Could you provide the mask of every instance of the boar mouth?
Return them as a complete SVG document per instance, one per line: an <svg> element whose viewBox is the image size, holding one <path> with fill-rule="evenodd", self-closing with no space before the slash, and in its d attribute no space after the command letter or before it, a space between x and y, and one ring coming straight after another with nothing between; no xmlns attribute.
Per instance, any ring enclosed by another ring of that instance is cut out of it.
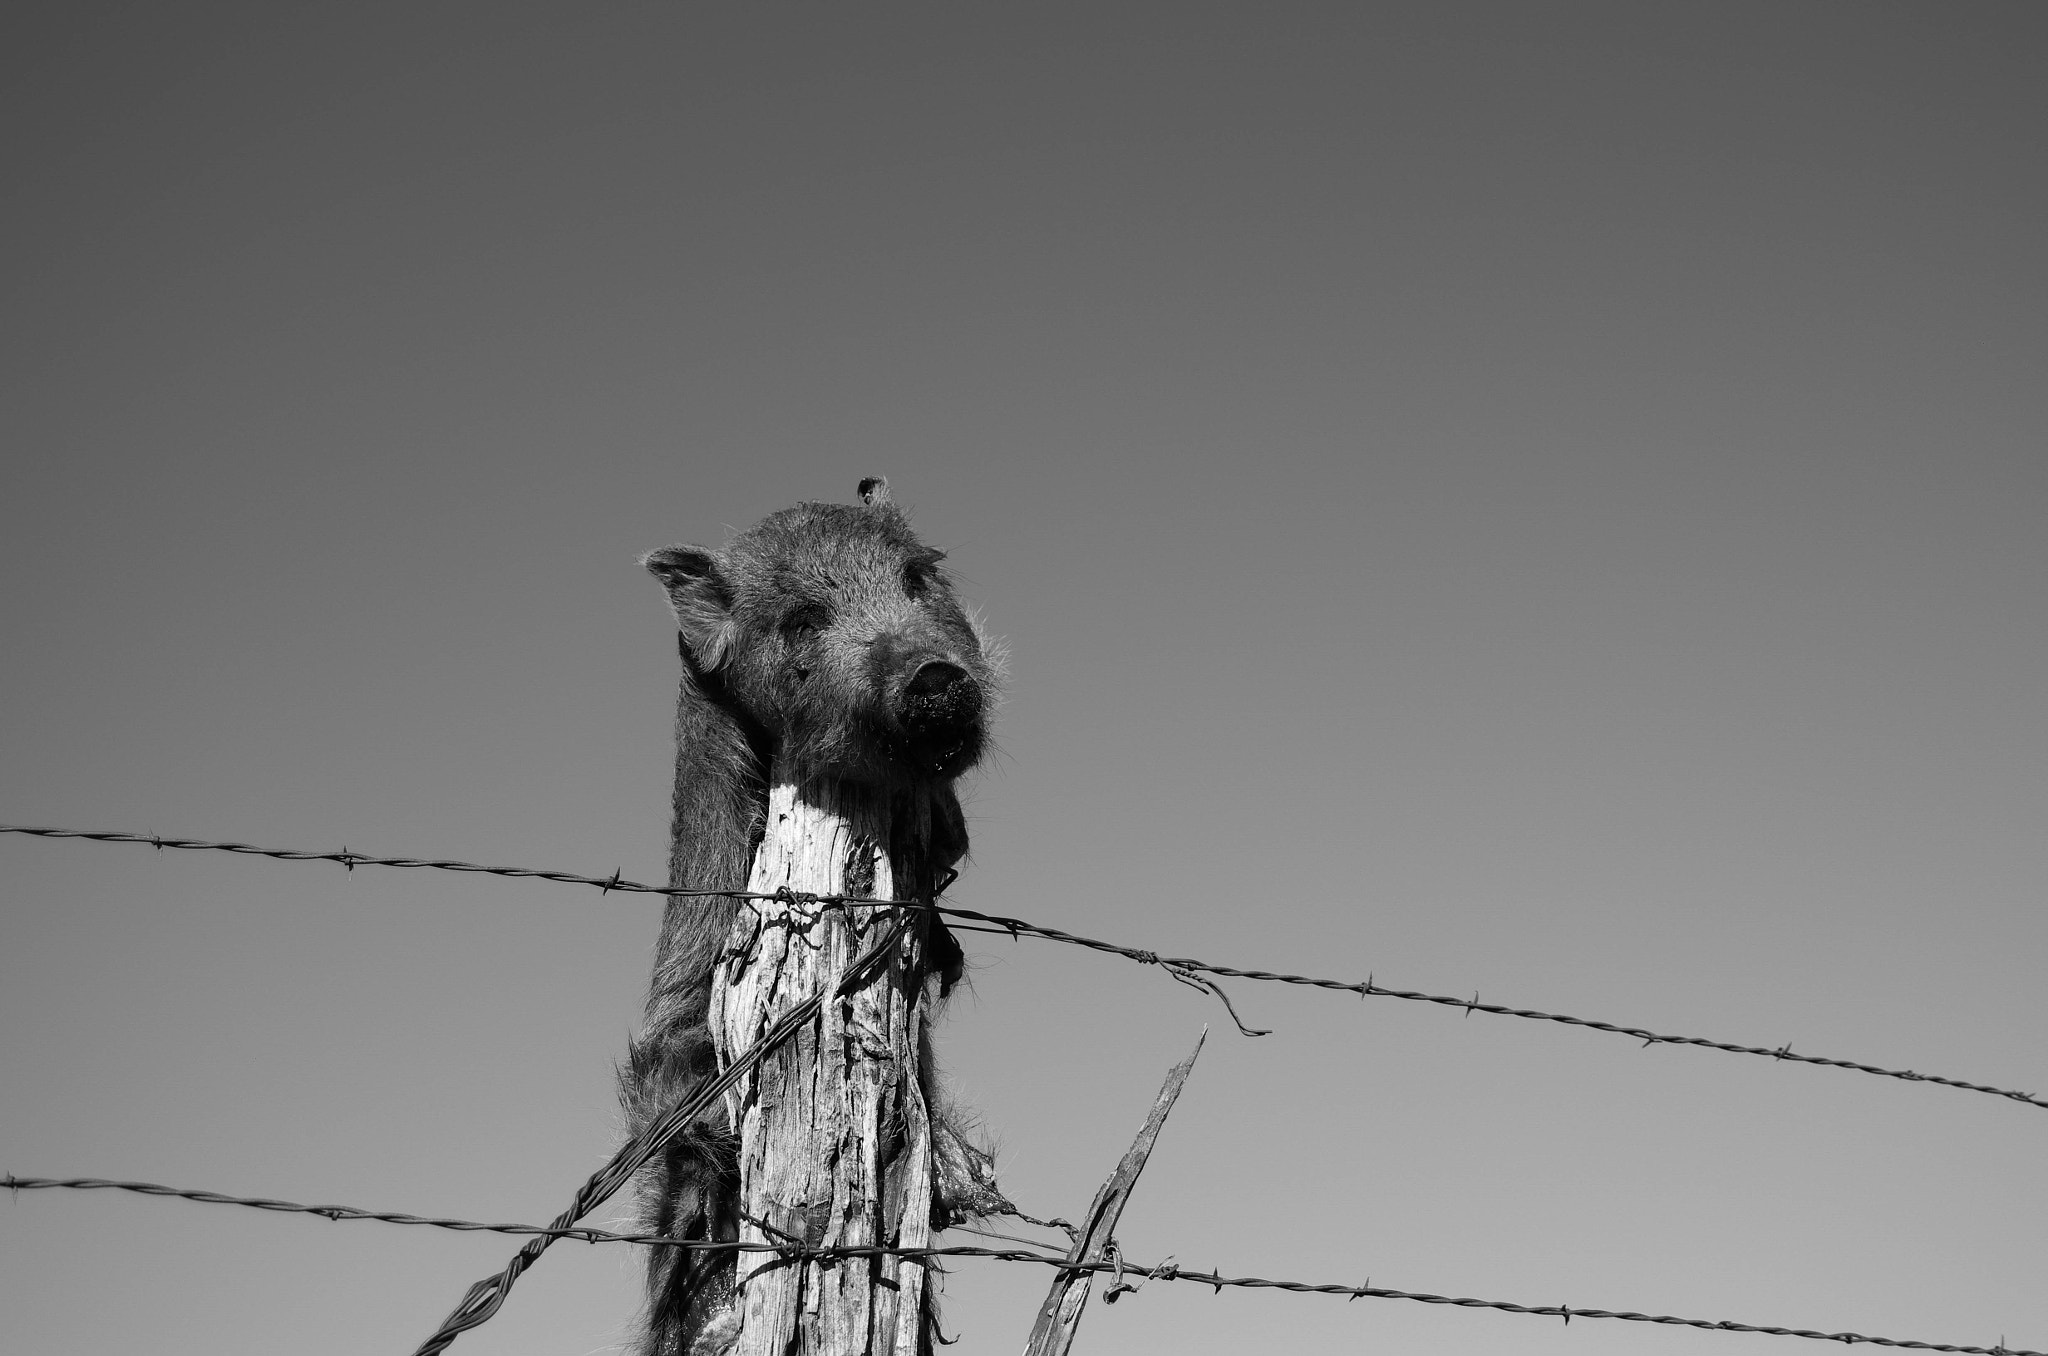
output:
<svg viewBox="0 0 2048 1356"><path fill-rule="evenodd" d="M924 746L925 762L932 775L940 777L956 776L973 763L975 755L974 748L979 742L978 731L962 731L955 739L942 743L928 743Z"/></svg>

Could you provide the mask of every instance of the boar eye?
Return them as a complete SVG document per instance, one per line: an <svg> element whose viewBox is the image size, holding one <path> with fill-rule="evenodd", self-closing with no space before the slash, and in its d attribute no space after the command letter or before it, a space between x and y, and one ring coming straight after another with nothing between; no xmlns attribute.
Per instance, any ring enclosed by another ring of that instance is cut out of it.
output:
<svg viewBox="0 0 2048 1356"><path fill-rule="evenodd" d="M933 549L929 549L906 561L903 567L903 586L906 593L912 600L921 598L929 591L934 579L938 563L945 558L943 552Z"/></svg>
<svg viewBox="0 0 2048 1356"><path fill-rule="evenodd" d="M825 629L831 623L830 609L821 603L811 602L796 605L782 616L780 628L786 637L792 639L807 638Z"/></svg>

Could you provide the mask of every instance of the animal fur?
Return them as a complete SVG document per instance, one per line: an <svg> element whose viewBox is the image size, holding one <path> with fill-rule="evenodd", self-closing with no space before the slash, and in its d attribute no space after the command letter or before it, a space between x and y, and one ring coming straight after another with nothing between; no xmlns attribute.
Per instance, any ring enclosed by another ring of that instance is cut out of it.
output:
<svg viewBox="0 0 2048 1356"><path fill-rule="evenodd" d="M764 828L770 768L932 793L934 868L947 867L967 851L967 832L952 782L983 757L998 675L984 638L955 597L937 551L919 542L879 478L860 482L860 505L805 503L772 515L716 552L684 544L650 552L643 563L665 586L676 617L681 661L669 885L680 890L743 890ZM736 906L730 899L677 897L667 904L643 1028L621 1073L622 1099L634 1134L717 1072L708 1018L712 972L730 932ZM738 1237L735 1146L722 1109L712 1109L650 1164L642 1184L643 1229L677 1238L727 1240ZM651 1248L644 1356L711 1356L728 1348L734 1336L732 1255ZM936 1087L926 1086L934 1123L936 1225L1005 1208L988 1160L948 1113ZM961 973L962 953L949 932L937 925L928 947L942 999Z"/></svg>

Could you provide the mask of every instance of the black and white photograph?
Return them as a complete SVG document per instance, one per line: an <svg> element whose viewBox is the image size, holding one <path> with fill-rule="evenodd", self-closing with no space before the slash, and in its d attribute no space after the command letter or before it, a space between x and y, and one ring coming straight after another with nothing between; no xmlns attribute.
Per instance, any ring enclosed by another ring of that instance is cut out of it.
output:
<svg viewBox="0 0 2048 1356"><path fill-rule="evenodd" d="M0 14L0 1339L7 1356L1006 1356L1781 1356L1844 1349L2048 1354L2048 5L2038 0L1583 0L1064 4L16 0Z"/></svg>

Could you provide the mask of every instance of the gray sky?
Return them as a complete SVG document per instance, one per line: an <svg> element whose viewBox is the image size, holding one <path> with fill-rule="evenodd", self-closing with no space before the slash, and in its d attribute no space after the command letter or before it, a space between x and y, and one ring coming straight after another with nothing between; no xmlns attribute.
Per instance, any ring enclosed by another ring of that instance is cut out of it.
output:
<svg viewBox="0 0 2048 1356"><path fill-rule="evenodd" d="M2048 1092L2039 967L2048 950L2048 255L2048 11L2030 4L962 6L11 5L0 25L1 566L0 819L656 876L663 865L674 647L664 602L633 557L885 475L1015 655L997 756L971 795L976 854L954 900L1168 953L1442 992ZM1234 1273L2048 1349L2048 1113L1993 1098L1432 1007L1235 982L1230 994L1263 1040L1214 1033L1121 1226L1127 1253ZM0 1171L113 1177L497 1220L546 1220L617 1141L611 1069L637 1016L657 921L651 901L562 887L0 839ZM407 1352L511 1243L99 1194L0 1200L0 1346L25 1353ZM1039 1215L1081 1211L1216 1004L1151 969L1066 948L974 937L977 975L940 1036L947 1070L998 1141L1009 1194ZM1161 1284L1087 1316L1084 1351L1760 1354L1792 1340ZM637 1302L632 1251L558 1245L461 1353L614 1351ZM1017 1350L1049 1273L963 1262L947 1281L946 1327L969 1355Z"/></svg>

